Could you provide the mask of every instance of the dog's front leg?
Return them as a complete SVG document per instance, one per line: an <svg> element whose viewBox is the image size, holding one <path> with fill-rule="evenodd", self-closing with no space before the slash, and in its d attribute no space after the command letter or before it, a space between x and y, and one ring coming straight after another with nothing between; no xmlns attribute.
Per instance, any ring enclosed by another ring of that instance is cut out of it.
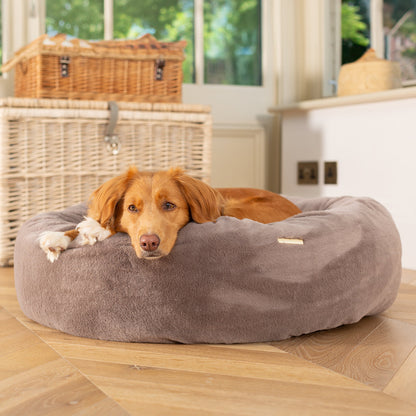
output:
<svg viewBox="0 0 416 416"><path fill-rule="evenodd" d="M93 245L98 241L102 241L110 236L114 233L108 229L103 227L99 222L90 217L84 217L85 219L77 225L76 229L79 233L80 241L81 245Z"/></svg>
<svg viewBox="0 0 416 416"><path fill-rule="evenodd" d="M64 232L46 231L41 234L39 238L39 244L41 248L46 254L48 260L52 263L57 260L61 253L67 249L70 244L79 234L77 230L71 230Z"/></svg>
<svg viewBox="0 0 416 416"><path fill-rule="evenodd" d="M71 230L64 232L47 231L42 233L39 238L39 244L42 250L46 253L48 260L52 263L58 259L61 253L67 249L72 241L79 235L81 245L92 245L109 237L113 234L113 232L104 228L95 220L89 217L85 217L84 221L80 222L77 226L75 230Z"/></svg>

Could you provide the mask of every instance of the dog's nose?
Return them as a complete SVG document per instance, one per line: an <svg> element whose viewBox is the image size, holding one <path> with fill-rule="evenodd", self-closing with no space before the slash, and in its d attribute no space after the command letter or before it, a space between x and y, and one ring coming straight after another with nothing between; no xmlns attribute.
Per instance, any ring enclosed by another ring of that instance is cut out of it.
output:
<svg viewBox="0 0 416 416"><path fill-rule="evenodd" d="M160 242L160 240L158 236L154 234L150 234L152 235L142 235L140 238L140 246L142 250L149 252L155 251L159 246Z"/></svg>

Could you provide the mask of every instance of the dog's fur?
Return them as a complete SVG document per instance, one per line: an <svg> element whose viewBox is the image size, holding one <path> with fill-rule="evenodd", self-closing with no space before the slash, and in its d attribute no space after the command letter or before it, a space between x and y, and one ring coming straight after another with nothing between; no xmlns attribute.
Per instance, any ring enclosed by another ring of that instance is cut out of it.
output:
<svg viewBox="0 0 416 416"><path fill-rule="evenodd" d="M125 173L106 182L91 195L87 217L75 229L64 232L45 232L40 237L40 245L51 262L55 261L60 255L79 234L82 244L92 244L105 239L118 232L123 232L128 234L138 257L149 259L159 258L170 253L175 243L179 230L190 221L201 223L214 221L221 216L232 216L240 219L247 218L263 223L280 221L301 212L295 205L281 196L268 191L242 188L231 188L215 189L201 181L188 176L180 168L173 168L168 171L161 171L153 173L140 172L134 166Z"/></svg>

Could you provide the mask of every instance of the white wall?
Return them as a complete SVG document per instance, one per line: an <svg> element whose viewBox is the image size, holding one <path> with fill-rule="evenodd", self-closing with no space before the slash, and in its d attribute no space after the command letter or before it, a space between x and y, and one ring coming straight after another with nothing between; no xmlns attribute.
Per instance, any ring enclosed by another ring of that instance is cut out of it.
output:
<svg viewBox="0 0 416 416"><path fill-rule="evenodd" d="M354 105L305 111L284 112L282 131L282 192L288 195L309 196L337 196L344 195L369 196L377 200L387 207L392 214L401 235L403 247L403 267L416 270L416 98L392 101ZM319 161L319 185L297 185L297 161ZM323 185L323 161L338 161L338 185Z"/></svg>

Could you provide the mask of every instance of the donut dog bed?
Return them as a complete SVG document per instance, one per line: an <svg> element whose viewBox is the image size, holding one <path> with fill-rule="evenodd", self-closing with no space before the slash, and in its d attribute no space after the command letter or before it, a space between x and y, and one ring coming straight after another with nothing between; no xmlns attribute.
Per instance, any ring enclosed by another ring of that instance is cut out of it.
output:
<svg viewBox="0 0 416 416"><path fill-rule="evenodd" d="M401 247L399 235L390 215L382 205L369 198L339 197L341 198L292 199L304 212L281 222L266 224L222 216L216 222L200 224L190 222L180 232L175 246L168 256L155 260L138 259L127 235L120 233L92 246L72 246L53 265L48 261L38 242L39 235L45 230L60 231L74 228L86 213L86 205L73 206L63 211L41 214L27 221L18 232L15 248L15 282L19 303L26 316L42 324L76 336L127 342L236 343L274 341L356 322L365 316L380 313L389 307L396 297L401 275Z"/></svg>

